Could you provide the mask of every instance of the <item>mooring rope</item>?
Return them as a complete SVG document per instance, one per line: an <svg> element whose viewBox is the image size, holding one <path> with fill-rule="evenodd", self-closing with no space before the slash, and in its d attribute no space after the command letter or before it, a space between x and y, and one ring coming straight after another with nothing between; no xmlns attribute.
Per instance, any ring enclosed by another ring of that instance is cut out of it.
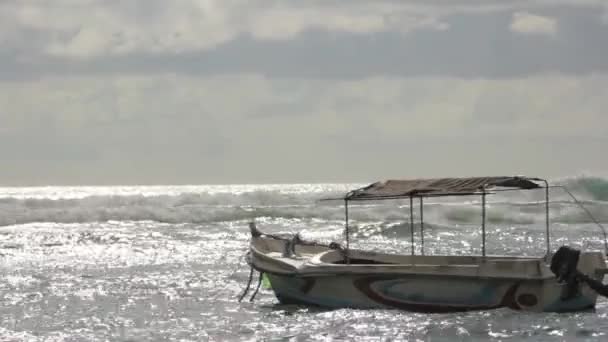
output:
<svg viewBox="0 0 608 342"><path fill-rule="evenodd" d="M596 225L598 227L601 229L603 235L604 249L605 254L608 255L608 233L607 233L605 228L580 201L573 195L573 193L564 186L555 186L555 187L563 189L574 201L587 215Z"/></svg>
<svg viewBox="0 0 608 342"><path fill-rule="evenodd" d="M258 281L256 288L254 292L250 298L249 301L252 303L258 293L261 286L264 274L263 272L259 272L259 276Z"/></svg>
<svg viewBox="0 0 608 342"><path fill-rule="evenodd" d="M252 281L253 277L254 269L255 268L251 267L248 281L247 285L242 295L240 296L238 301L241 302L245 296L246 296L249 291Z"/></svg>

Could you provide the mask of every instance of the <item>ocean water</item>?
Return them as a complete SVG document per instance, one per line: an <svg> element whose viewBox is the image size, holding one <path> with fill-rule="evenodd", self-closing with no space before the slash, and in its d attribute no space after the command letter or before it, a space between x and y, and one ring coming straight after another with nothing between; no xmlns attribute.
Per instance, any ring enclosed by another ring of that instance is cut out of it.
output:
<svg viewBox="0 0 608 342"><path fill-rule="evenodd" d="M254 341L318 341L341 340L378 341L420 340L438 341L469 340L608 340L608 301L602 297L594 311L566 314L516 312L509 309L451 314L425 314L388 310L326 310L318 308L280 305L269 290L262 289L255 301L238 303L237 299L247 283L249 271L244 259L249 239L247 223L253 219L263 232L300 233L307 240L342 242L344 210L341 202L318 202L320 198L341 195L359 184L293 184L287 185L59 187L0 188L0 341ZM543 255L545 250L543 191L495 194L488 199L487 249L490 254ZM480 254L480 198L463 197L452 199L428 199L425 203L425 253ZM351 207L354 247L410 253L407 201L387 201L379 203L367 203ZM551 189L552 248L567 245L588 249L603 249L602 231L560 189ZM608 178L574 177L555 181L568 187L600 221L608 224Z"/></svg>

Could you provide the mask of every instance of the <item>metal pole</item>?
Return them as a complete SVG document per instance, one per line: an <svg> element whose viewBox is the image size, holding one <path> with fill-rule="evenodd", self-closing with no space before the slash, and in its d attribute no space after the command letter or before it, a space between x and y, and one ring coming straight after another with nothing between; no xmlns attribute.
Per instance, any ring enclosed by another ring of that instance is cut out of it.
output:
<svg viewBox="0 0 608 342"><path fill-rule="evenodd" d="M349 222L348 201L349 200L345 200L344 202L345 206L345 230L346 246L345 255L346 263L350 265L349 250Z"/></svg>
<svg viewBox="0 0 608 342"><path fill-rule="evenodd" d="M486 195L485 188L481 190L483 191L482 195L482 256L485 257L486 255L486 241L485 243L486 237L486 231L485 227L486 219Z"/></svg>
<svg viewBox="0 0 608 342"><path fill-rule="evenodd" d="M547 256L549 255L551 251L550 242L550 214L549 209L550 211L549 204L549 185L548 181L545 180L546 190L546 202L545 206L546 212L546 240Z"/></svg>
<svg viewBox="0 0 608 342"><path fill-rule="evenodd" d="M421 254L424 255L424 224L423 205L423 197L420 197L420 221L421 225L420 229L421 239Z"/></svg>
<svg viewBox="0 0 608 342"><path fill-rule="evenodd" d="M410 196L410 221L411 241L411 254L412 256L415 255L414 236L414 225L413 206L413 196Z"/></svg>

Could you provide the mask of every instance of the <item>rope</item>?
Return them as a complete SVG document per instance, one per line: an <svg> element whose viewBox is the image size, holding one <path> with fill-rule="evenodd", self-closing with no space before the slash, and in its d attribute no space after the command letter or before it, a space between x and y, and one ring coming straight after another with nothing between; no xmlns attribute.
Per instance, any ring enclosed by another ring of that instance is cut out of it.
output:
<svg viewBox="0 0 608 342"><path fill-rule="evenodd" d="M608 235L605 228L603 226L592 214L565 186L554 186L560 188L564 190L574 201L587 215L601 230L603 234L605 254L608 255Z"/></svg>
<svg viewBox="0 0 608 342"><path fill-rule="evenodd" d="M249 300L250 302L254 302L253 301L258 293L259 289L260 289L263 278L264 273L263 272L259 272L259 276L257 285L255 291L252 295Z"/></svg>
<svg viewBox="0 0 608 342"><path fill-rule="evenodd" d="M246 287L242 295L240 296L238 301L241 302L245 296L246 296L249 291L253 277L254 270L252 266L250 269L249 279Z"/></svg>

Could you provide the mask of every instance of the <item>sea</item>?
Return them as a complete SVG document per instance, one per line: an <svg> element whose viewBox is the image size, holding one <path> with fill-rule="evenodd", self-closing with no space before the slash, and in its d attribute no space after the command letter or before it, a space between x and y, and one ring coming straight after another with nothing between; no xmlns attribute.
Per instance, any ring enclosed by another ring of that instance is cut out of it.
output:
<svg viewBox="0 0 608 342"><path fill-rule="evenodd" d="M249 240L248 223L254 220L260 230L272 233L294 234L299 232L303 239L317 242L344 242L344 206L342 201L320 201L343 196L347 191L365 184L258 184L250 185L19 187L0 187L0 341L485 341L608 341L608 300L600 297L595 310L568 314L519 312L510 309L446 314L429 314L390 310L328 309L280 304L269 289L264 286L253 301L238 299L249 279L249 268L245 260ZM487 250L489 254L542 256L546 252L544 190L497 193L488 197L487 216ZM481 254L481 199L474 196L442 199L426 199L424 203L424 248L420 242L419 203L414 208L416 252L430 254ZM395 253L411 253L409 201L392 200L356 204L349 207L352 247ZM561 187L550 190L551 249L566 245L585 250L604 250L604 236L600 227ZM551 180L553 184L562 185L571 192L596 220L608 226L608 178L579 176Z"/></svg>

